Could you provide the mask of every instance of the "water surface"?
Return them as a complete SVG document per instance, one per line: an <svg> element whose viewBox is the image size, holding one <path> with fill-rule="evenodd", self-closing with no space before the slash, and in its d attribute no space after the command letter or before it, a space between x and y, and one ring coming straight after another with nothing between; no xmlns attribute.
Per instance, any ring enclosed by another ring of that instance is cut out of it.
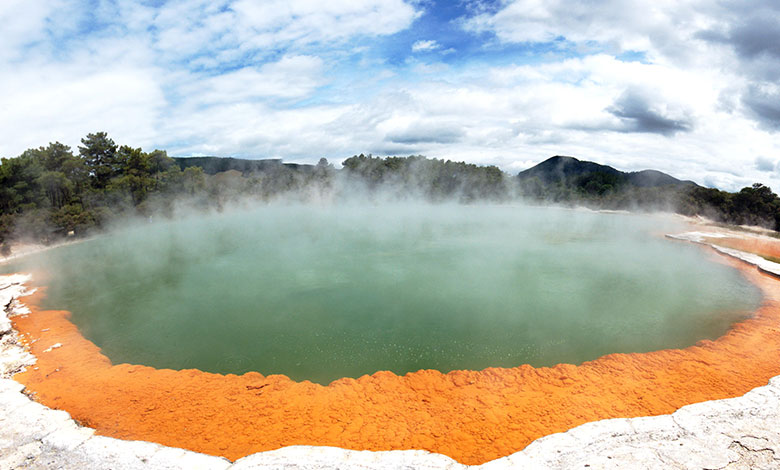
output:
<svg viewBox="0 0 780 470"><path fill-rule="evenodd" d="M734 269L711 261L700 247L663 239L662 233L684 230L670 218L514 206L382 205L328 206L272 205L187 217L174 221L141 221L105 237L58 249L24 263L43 263L50 274L46 306L73 311L73 321L114 363L127 362L174 369L195 368L210 372L280 374L321 383L386 370L400 374L421 369L481 369L492 366L576 364L613 352L638 352L690 346L700 339L715 339L758 306L761 294Z"/></svg>

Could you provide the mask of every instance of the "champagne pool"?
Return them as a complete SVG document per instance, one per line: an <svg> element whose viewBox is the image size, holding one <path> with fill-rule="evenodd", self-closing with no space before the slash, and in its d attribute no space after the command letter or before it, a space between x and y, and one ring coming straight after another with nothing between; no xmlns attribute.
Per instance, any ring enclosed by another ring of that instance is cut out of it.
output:
<svg viewBox="0 0 780 470"><path fill-rule="evenodd" d="M688 347L700 340L717 338L759 306L762 294L735 269L715 262L700 247L665 240L662 234L686 229L673 217L591 213L587 211L508 205L348 204L329 206L272 204L158 221L141 220L105 236L24 259L14 269L45 269L47 289L43 307L71 310L73 323L115 363L143 364L158 368L191 369L226 374L254 371L322 383L387 370L400 374L421 369L452 370L584 362L606 354Z"/></svg>

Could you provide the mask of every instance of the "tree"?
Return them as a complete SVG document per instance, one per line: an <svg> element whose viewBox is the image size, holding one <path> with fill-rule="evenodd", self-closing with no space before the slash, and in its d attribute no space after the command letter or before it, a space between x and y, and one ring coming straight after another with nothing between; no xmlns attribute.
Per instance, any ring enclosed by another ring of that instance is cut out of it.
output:
<svg viewBox="0 0 780 470"><path fill-rule="evenodd" d="M147 193L155 187L155 181L150 177L151 167L151 163L149 155L143 152L141 148L134 148L124 145L117 150L115 161L118 171L118 175L111 180L108 187L113 190L123 190L128 192L132 195L133 203L136 206L146 199Z"/></svg>
<svg viewBox="0 0 780 470"><path fill-rule="evenodd" d="M14 230L15 220L16 214L0 214L0 254L7 257L11 252L11 247L9 241L10 236Z"/></svg>
<svg viewBox="0 0 780 470"><path fill-rule="evenodd" d="M3 159L0 168L0 213L19 213L25 208L36 208L41 201L43 196L38 185L38 179L43 170L40 164L40 159L33 153L27 151L18 157L10 159Z"/></svg>
<svg viewBox="0 0 780 470"><path fill-rule="evenodd" d="M174 159L168 157L167 152L163 150L154 150L148 154L150 169L151 173L154 177L157 185L159 185L163 173L173 170L180 170Z"/></svg>
<svg viewBox="0 0 780 470"><path fill-rule="evenodd" d="M80 235L87 232L97 224L93 213L84 210L82 206L78 204L69 204L52 213L50 219L57 232L67 235L72 232L76 235Z"/></svg>
<svg viewBox="0 0 780 470"><path fill-rule="evenodd" d="M118 176L130 173L137 175L142 174L148 174L150 170L148 155L143 152L141 148L134 148L126 145L122 145L116 151L114 159L114 163Z"/></svg>
<svg viewBox="0 0 780 470"><path fill-rule="evenodd" d="M329 163L327 159L323 157L324 158L320 158L317 164L314 169L313 174L314 179L320 183L328 186L330 182L331 174L335 171L333 165Z"/></svg>
<svg viewBox="0 0 780 470"><path fill-rule="evenodd" d="M770 188L759 183L755 183L750 187L745 187L733 196L732 201L732 217L741 224L768 225L774 227L780 201Z"/></svg>
<svg viewBox="0 0 780 470"><path fill-rule="evenodd" d="M180 187L183 193L193 196L205 188L205 177L202 168L198 167L188 167L180 173L181 180Z"/></svg>
<svg viewBox="0 0 780 470"><path fill-rule="evenodd" d="M38 185L41 187L49 201L51 207L56 208L60 208L69 202L70 196L73 190L74 186L62 172L58 171L44 171L37 180Z"/></svg>
<svg viewBox="0 0 780 470"><path fill-rule="evenodd" d="M106 187L111 178L115 176L119 170L116 160L117 145L109 138L105 132L99 132L94 134L88 134L85 138L81 139L83 146L79 146L79 152L89 170L89 174L95 188L102 189Z"/></svg>
<svg viewBox="0 0 780 470"><path fill-rule="evenodd" d="M73 157L70 147L55 141L54 143L49 143L48 147L40 147L36 149L29 149L24 152L21 157L29 158L35 160L45 171L60 171L65 161Z"/></svg>

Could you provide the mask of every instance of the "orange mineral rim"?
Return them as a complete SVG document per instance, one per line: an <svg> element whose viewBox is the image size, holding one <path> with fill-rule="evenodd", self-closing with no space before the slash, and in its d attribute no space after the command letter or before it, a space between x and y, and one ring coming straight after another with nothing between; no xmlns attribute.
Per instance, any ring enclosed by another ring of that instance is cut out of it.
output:
<svg viewBox="0 0 780 470"><path fill-rule="evenodd" d="M14 326L39 361L15 377L39 403L69 412L75 420L103 435L124 439L151 441L235 460L250 454L291 445L324 445L359 450L422 449L446 455L464 464L479 464L517 452L537 438L595 420L668 414L690 403L739 396L780 374L780 362L775 358L780 345L780 282L738 261L717 258L736 267L763 291L765 301L752 317L737 324L716 341L702 341L691 347L636 354L612 354L578 365L562 364L545 369L528 366L442 373L429 369L400 376L385 371L356 379L344 378L324 386L305 381L298 383L282 375L264 376L254 371L240 376L207 373L196 370L160 370L140 365L114 364L69 321L70 312L38 308L43 290L23 299L33 313L13 318Z"/></svg>

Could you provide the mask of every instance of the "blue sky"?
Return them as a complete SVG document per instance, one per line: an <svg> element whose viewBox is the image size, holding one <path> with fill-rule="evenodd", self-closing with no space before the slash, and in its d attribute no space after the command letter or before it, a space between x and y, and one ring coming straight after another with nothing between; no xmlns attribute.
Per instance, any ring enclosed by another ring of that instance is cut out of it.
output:
<svg viewBox="0 0 780 470"><path fill-rule="evenodd" d="M86 133L105 130L119 143L168 150L170 155L221 155L315 163L323 155L335 163L356 153L426 156L497 165L513 174L555 154L571 155L628 170L654 168L708 185L732 190L757 181L780 189L780 5L771 0L740 1L564 0L437 1L433 0L286 0L183 0L132 2L109 0L4 0L0 10L0 156L14 156L29 148L59 141L75 147Z"/></svg>

